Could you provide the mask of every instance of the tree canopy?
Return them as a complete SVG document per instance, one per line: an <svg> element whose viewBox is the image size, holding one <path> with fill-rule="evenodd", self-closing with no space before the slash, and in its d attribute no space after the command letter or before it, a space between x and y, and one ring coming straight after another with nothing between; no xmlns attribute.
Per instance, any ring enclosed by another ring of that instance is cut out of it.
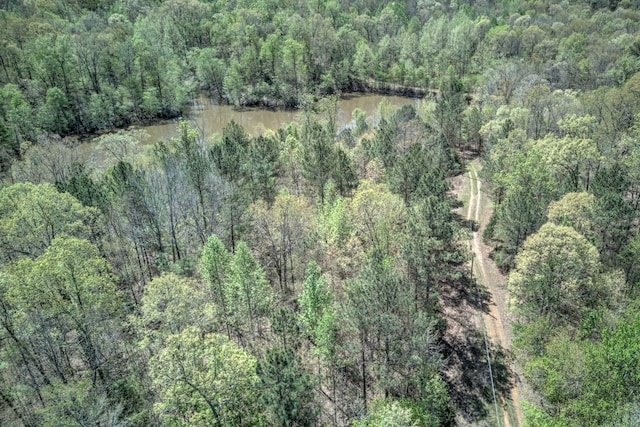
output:
<svg viewBox="0 0 640 427"><path fill-rule="evenodd" d="M456 357L473 367L480 358L474 333L453 337L455 313L475 296L464 242L470 224L461 218L453 192L464 193L459 176L471 160L481 162L482 205L494 212L482 235L506 280L512 310L514 358L531 390L523 424L549 426L638 425L638 319L640 236L640 11L632 0L516 0L493 2L407 0L301 1L108 0L19 2L6 0L0 7L0 425L144 425L431 426L491 423L487 380L453 381ZM295 121L255 136L238 121L208 136L198 124L201 101L226 104L240 113L252 108L297 109ZM354 91L422 98L400 108L387 99L375 112L356 107L350 117L339 117L338 103ZM146 124L175 118L173 136L145 136ZM95 149L100 161L83 155Z"/></svg>

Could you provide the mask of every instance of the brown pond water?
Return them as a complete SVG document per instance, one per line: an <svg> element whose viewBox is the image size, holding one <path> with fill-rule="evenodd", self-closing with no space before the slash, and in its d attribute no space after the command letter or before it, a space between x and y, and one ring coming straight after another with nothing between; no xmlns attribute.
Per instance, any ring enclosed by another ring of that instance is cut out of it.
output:
<svg viewBox="0 0 640 427"><path fill-rule="evenodd" d="M197 126L203 130L203 135L207 138L214 134L221 134L224 127L233 120L244 127L245 131L252 136L260 135L266 130L275 130L299 118L301 112L293 110L274 110L258 108L251 108L237 109L233 106L217 104L207 99L201 98L195 102L188 117ZM385 99L390 105L401 106L410 104L417 105L419 99L396 96L388 96L372 94L349 94L339 101L337 113L337 125L339 129L352 121L352 111L356 108L361 108L372 121L377 121L375 115L379 104ZM153 143L163 139L169 139L176 136L177 120L146 126L138 126L145 130L150 137L142 143Z"/></svg>
<svg viewBox="0 0 640 427"><path fill-rule="evenodd" d="M221 134L224 127L233 120L244 127L245 131L252 136L260 135L267 130L275 130L286 124L300 119L300 111L290 110L276 110L260 108L251 108L237 109L232 106L218 104L206 98L198 98L193 104L186 118L199 128L206 139L215 134ZM370 124L376 124L379 119L378 114L378 106L383 100L391 106L418 105L421 99L398 96L392 96L373 94L345 94L339 102L337 108L337 125L338 129L347 125L353 120L352 111L358 107L365 112ZM142 145L149 145L162 140L169 140L177 135L176 129L179 119L148 125L132 125L130 129L145 130L146 137L141 141ZM89 140L77 146L77 152L81 158L92 161L97 165L103 163L104 157L97 151L95 142Z"/></svg>

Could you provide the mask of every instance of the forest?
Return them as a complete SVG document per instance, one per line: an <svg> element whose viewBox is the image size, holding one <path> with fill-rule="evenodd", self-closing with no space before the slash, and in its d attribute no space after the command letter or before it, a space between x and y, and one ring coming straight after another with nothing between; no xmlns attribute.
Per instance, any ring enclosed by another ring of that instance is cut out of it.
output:
<svg viewBox="0 0 640 427"><path fill-rule="evenodd" d="M640 426L640 2L636 0L410 0L390 2L379 0L0 0L0 425L7 426L491 426ZM488 377L480 329L453 337L451 313L464 307L449 298L454 290L472 301L478 288L469 238L479 232L504 278L513 343L503 351L492 346ZM297 109L298 119L255 137L233 121L219 134L205 135L188 117L189 105L201 95L237 107ZM379 105L376 121L357 108L348 127L337 126L336 109L341 95L355 91L421 96L415 106ZM456 185L473 164L480 165L478 180L490 200L492 214L487 224L474 223L460 213L471 204ZM142 145L144 134L133 125L176 118L177 136ZM80 144L88 139L104 160L98 164L79 155ZM518 380L520 396L517 408L508 402L509 383Z"/></svg>

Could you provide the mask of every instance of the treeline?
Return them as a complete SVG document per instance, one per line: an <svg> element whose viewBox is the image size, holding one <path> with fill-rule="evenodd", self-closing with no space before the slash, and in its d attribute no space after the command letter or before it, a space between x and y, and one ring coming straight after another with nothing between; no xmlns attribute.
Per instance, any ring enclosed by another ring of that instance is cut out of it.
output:
<svg viewBox="0 0 640 427"><path fill-rule="evenodd" d="M201 92L236 105L261 104L271 106L298 107L306 94L321 95L374 87L379 81L421 88L438 85L440 77L448 67L458 68L469 62L489 26L488 21L475 21L471 12L450 17L445 6L378 2L340 4L336 2L202 2L194 0L173 0L165 2L41 2L36 6L21 2L11 3L0 15L0 145L4 162L20 153L20 145L25 141L35 142L40 134L68 135L122 127L141 120L179 116L192 97ZM461 34L452 38L447 35L452 26Z"/></svg>
<svg viewBox="0 0 640 427"><path fill-rule="evenodd" d="M524 376L534 392L525 408L526 426L596 426L637 425L640 419L638 329L639 242L638 227L640 176L638 125L640 119L638 57L635 51L639 16L636 4L612 2L608 4L529 3L530 13L512 16L505 24L489 31L501 40L505 58L484 73L474 103L464 114L478 122L476 140L483 148L485 178L491 183L496 209L483 237L495 246L494 259L507 272L512 311L516 320L514 345Z"/></svg>
<svg viewBox="0 0 640 427"><path fill-rule="evenodd" d="M218 138L205 139L185 121L179 125L179 136L136 154L136 134L124 132L103 136L99 144L112 157L105 172L72 161L67 149L55 140L44 150L34 145L13 168L13 176L25 181L0 188L0 340L0 419L3 425L66 425L75 423L109 425L342 425L383 426L391 424L436 426L449 424L455 415L441 371L440 335L443 329L437 292L445 283L461 278L465 256L458 244L459 234L446 177L459 171L457 158L442 135L420 118L412 107L383 107L380 125L373 130L361 114L354 129L345 130L337 137L331 108L271 133L251 138L234 122Z"/></svg>
<svg viewBox="0 0 640 427"><path fill-rule="evenodd" d="M51 0L36 4L9 1L0 12L0 153L3 164L20 153L20 145L26 141L35 143L41 134L85 134L98 130L124 127L142 120L179 116L191 98L202 92L236 105L299 106L306 94L320 95L380 87L441 89L455 75L463 92L472 92L480 75L503 58L523 58L543 68L541 75L560 88L595 87L603 82L594 80L594 73L617 85L638 70L634 36L635 14L624 1L617 5L615 25L602 24L611 14L600 10L596 14L602 22L583 18L591 10L576 6L578 15L573 15L559 4L542 2L460 3L418 1L390 2L374 1L344 2L329 1L299 2L260 1L256 2L202 2L195 0L117 2L109 1L83 2ZM611 31L625 35L610 41L606 38ZM592 1L592 9L604 6Z"/></svg>

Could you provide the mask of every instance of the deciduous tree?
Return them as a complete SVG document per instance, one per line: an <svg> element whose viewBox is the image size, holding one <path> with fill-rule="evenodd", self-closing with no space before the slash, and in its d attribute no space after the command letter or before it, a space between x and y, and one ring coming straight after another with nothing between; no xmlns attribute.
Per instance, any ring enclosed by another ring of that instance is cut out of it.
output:
<svg viewBox="0 0 640 427"><path fill-rule="evenodd" d="M0 188L0 259L12 260L25 256L34 258L42 254L57 236L67 235L96 241L100 229L99 224L100 215L97 209L83 206L80 202L68 193L59 193L52 184L44 184L36 185L28 183L22 183Z"/></svg>
<svg viewBox="0 0 640 427"><path fill-rule="evenodd" d="M550 315L557 324L574 324L578 321L581 307L595 304L594 297L597 293L597 275L601 267L596 248L575 230L570 227L546 223L538 232L527 239L520 254L516 257L515 268L509 275L508 285L512 295L512 306L528 321L534 320L537 316Z"/></svg>
<svg viewBox="0 0 640 427"><path fill-rule="evenodd" d="M349 208L354 229L365 248L376 248L391 254L391 248L397 241L396 237L401 225L405 220L406 214L404 203L399 197L389 192L384 184L375 184L366 180L361 182L351 201Z"/></svg>
<svg viewBox="0 0 640 427"><path fill-rule="evenodd" d="M249 426L256 425L263 416L261 407L258 403L258 377L256 373L256 360L224 336L216 334L208 334L190 326L179 333L169 336L164 347L149 362L149 374L158 393L158 400L153 408L163 425L222 426L226 425Z"/></svg>
<svg viewBox="0 0 640 427"><path fill-rule="evenodd" d="M274 302L274 293L265 277L263 269L253 256L245 242L240 241L237 246L235 254L231 258L225 284L225 299L228 303L229 315L228 319L234 333L238 335L243 342L248 343L254 342L262 330L264 320L268 315Z"/></svg>
<svg viewBox="0 0 640 427"><path fill-rule="evenodd" d="M106 261L100 256L96 247L88 241L68 236L54 238L49 246L37 259L24 258L6 266L0 277L0 338L5 344L0 352L3 362L0 372L8 384L13 384L9 393L14 398L21 398L31 408L55 406L55 393L47 395L44 388L85 379L93 392L99 395L114 384L122 367L118 366L122 328L122 296L116 288L115 280Z"/></svg>
<svg viewBox="0 0 640 427"><path fill-rule="evenodd" d="M251 243L256 249L258 256L267 268L274 270L279 285L283 293L291 292L295 284L296 272L299 264L303 259L302 255L314 221L314 216L310 206L304 198L288 195L278 195L272 206L268 207L266 202L261 200L253 204L248 210L253 228Z"/></svg>

